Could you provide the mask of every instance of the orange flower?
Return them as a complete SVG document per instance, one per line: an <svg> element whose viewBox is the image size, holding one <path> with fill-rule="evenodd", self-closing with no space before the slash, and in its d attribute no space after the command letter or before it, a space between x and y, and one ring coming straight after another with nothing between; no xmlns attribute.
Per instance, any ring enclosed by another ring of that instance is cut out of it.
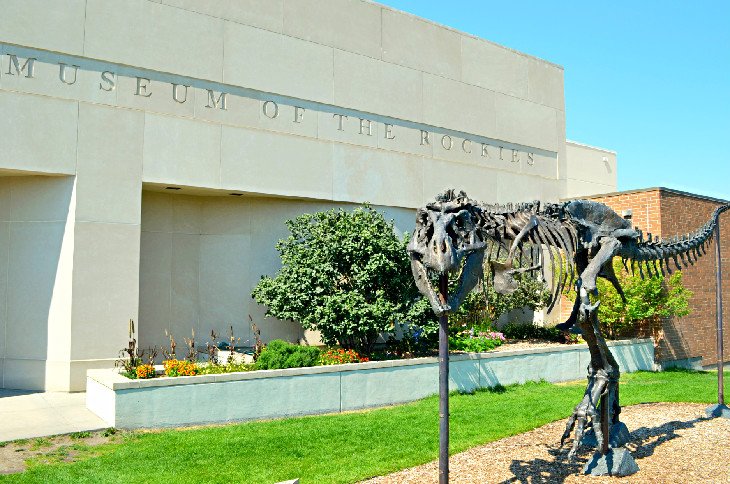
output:
<svg viewBox="0 0 730 484"><path fill-rule="evenodd" d="M148 364L145 364L137 366L136 371L137 378L142 379L147 379L155 377L155 370L153 366Z"/></svg>
<svg viewBox="0 0 730 484"><path fill-rule="evenodd" d="M178 360L167 360L163 362L164 367L166 376L174 377L181 376L193 376L197 374L197 368L194 362L192 362L185 360Z"/></svg>

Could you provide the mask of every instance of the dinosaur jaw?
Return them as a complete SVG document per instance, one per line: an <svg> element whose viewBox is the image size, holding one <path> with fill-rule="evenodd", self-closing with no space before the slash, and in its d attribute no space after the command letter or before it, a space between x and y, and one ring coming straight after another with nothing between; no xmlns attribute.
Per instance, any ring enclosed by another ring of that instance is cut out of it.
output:
<svg viewBox="0 0 730 484"><path fill-rule="evenodd" d="M428 300L436 316L441 316L446 313L456 311L466 297L477 285L483 278L484 251L476 247L462 257L459 264L452 268L451 273L460 270L458 285L454 291L441 297L440 290L431 283L434 270L429 268L418 256L411 256L411 265L416 284L419 290ZM442 272L438 274L444 276L448 272Z"/></svg>
<svg viewBox="0 0 730 484"><path fill-rule="evenodd" d="M448 312L451 308L443 302L439 295L439 291L433 287L427 266L423 264L420 258L411 256L411 268L414 276L414 280L419 291L429 302L436 316L440 316Z"/></svg>

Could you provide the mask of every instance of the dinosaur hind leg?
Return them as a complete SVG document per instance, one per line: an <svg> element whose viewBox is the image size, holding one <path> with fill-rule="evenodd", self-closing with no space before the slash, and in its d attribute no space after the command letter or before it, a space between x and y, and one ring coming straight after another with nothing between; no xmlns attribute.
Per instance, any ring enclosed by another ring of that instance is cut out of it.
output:
<svg viewBox="0 0 730 484"><path fill-rule="evenodd" d="M581 300L580 319L579 324L589 348L591 360L588 370L588 383L581 402L576 406L566 425L561 441L561 446L575 429L573 444L568 456L569 460L573 458L585 435L589 428L593 430L599 448L606 450L610 439L609 424L617 423L619 410L617 388L619 376L619 367L609 350L598 328L597 305L591 305L586 291L582 289Z"/></svg>
<svg viewBox="0 0 730 484"><path fill-rule="evenodd" d="M592 304L588 292L595 292L595 280L604 264L609 263L620 246L619 240L606 238L602 242L601 247L581 275L581 280L587 287L579 287L579 299L578 321L589 349L591 359L588 371L588 384L582 400L575 408L567 423L566 428L561 440L561 446L575 428L575 435L572 448L568 455L569 459L573 458L588 428L592 427L599 447L604 455L608 452L610 440L610 427L617 422L620 409L618 401L618 392L619 366L613 357L599 328L597 311L598 303Z"/></svg>

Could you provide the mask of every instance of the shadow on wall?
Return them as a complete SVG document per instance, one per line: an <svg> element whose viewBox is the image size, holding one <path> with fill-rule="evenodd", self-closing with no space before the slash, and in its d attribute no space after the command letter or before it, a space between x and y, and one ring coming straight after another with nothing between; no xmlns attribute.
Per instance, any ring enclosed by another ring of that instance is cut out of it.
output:
<svg viewBox="0 0 730 484"><path fill-rule="evenodd" d="M276 198L215 196L194 196L143 190L142 197L140 274L139 340L141 348L168 346L165 329L172 333L181 352L184 346L183 338L189 338L193 327L196 332L196 344L204 347L213 328L219 333L219 340L226 340L231 326L240 346L252 346L254 342L250 329L249 314L261 332L264 343L277 338L295 342L302 340L310 344L319 344L317 332L303 332L299 324L265 317L265 307L256 303L249 295L263 274L274 275L281 265L280 257L275 247L279 240L289 235L285 222L304 213L312 213L341 206L347 208L353 205ZM386 218L396 218L396 228L406 231L412 230L415 219L414 210L376 207L386 211Z"/></svg>
<svg viewBox="0 0 730 484"><path fill-rule="evenodd" d="M687 359L691 357L689 345L684 336L682 330L682 326L676 318L668 318L662 320L660 324L660 328L657 340L657 361L663 361L670 360L670 361Z"/></svg>
<svg viewBox="0 0 730 484"><path fill-rule="evenodd" d="M619 366L621 372L632 372L654 367L654 354L648 345L633 345L621 347L622 351L617 351L615 347L610 349Z"/></svg>
<svg viewBox="0 0 730 484"><path fill-rule="evenodd" d="M0 362L1 388L42 390L49 388L48 377L59 374L47 365L47 361L70 361L71 294L74 220L67 224L74 187L74 177L24 176L0 176Z"/></svg>

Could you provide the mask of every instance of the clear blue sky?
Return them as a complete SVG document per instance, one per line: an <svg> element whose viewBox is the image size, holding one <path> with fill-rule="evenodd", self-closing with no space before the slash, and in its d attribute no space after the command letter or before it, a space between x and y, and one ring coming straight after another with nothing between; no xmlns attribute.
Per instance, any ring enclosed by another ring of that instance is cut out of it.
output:
<svg viewBox="0 0 730 484"><path fill-rule="evenodd" d="M620 190L656 186L663 186L730 200L730 13L730 1L683 1L657 0L597 2L582 1L400 0L379 0L384 4L438 22L563 66L565 70L565 92L568 139L617 151L619 160L618 185Z"/></svg>

